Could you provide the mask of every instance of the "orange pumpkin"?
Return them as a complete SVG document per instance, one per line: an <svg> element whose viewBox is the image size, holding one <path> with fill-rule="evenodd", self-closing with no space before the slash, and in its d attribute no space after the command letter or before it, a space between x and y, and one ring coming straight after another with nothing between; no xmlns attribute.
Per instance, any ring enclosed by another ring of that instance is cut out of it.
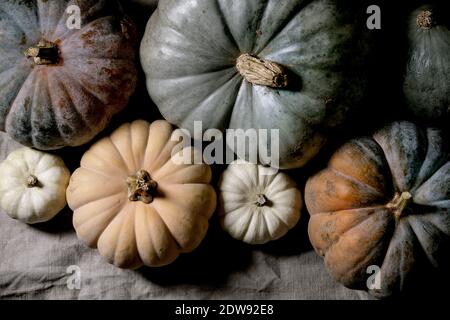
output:
<svg viewBox="0 0 450 320"><path fill-rule="evenodd" d="M305 194L306 205L311 215L309 226L309 234L312 244L319 255L324 256L327 268L336 280L351 288L369 290L374 296L384 297L407 290L416 285L415 277L419 273L422 278L432 274L432 270L448 262L449 254L446 249L450 242L450 166L449 145L443 133L436 129L422 129L409 122L396 122L377 132L373 137L364 137L351 141L338 150L331 159L327 168L313 177L307 182Z"/></svg>

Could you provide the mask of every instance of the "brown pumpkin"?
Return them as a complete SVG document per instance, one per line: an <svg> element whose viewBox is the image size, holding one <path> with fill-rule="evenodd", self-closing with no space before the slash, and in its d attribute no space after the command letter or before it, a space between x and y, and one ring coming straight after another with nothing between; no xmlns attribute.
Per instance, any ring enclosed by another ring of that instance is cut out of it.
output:
<svg viewBox="0 0 450 320"><path fill-rule="evenodd" d="M44 150L55 149L67 146L76 146L86 143L107 126L111 117L125 106L136 85L137 75L135 64L135 43L136 33L134 23L122 14L118 2L112 1L83 0L33 1L1 0L0 8L0 129L22 144ZM76 11L69 11L71 5L76 5L79 9L81 21L80 27L70 24L76 16Z"/></svg>
<svg viewBox="0 0 450 320"><path fill-rule="evenodd" d="M450 242L450 161L448 141L443 132L436 129L422 129L409 122L396 122L377 132L373 137L364 137L351 141L338 150L331 159L327 168L307 181L305 196L306 204L311 216L309 227L310 240L318 254L324 256L327 267L336 280L351 288L369 290L374 296L384 297L403 291L413 286L418 271L422 277L427 277L434 268L448 262L448 246ZM367 286L371 273L378 270L376 276L379 281L372 288Z"/></svg>

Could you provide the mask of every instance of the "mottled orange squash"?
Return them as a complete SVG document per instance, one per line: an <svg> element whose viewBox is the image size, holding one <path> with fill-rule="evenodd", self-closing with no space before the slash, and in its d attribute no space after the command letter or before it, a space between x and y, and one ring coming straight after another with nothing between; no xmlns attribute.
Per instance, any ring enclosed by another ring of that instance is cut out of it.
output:
<svg viewBox="0 0 450 320"><path fill-rule="evenodd" d="M331 159L327 168L310 178L306 185L305 198L307 207L311 215L309 226L310 239L317 253L325 258L326 266L336 280L351 288L369 290L374 296L385 297L407 290L415 286L418 274L423 280L432 275L434 269L447 264L449 259L448 249L450 242L450 160L448 139L441 130L430 128L425 129L408 122L396 122L380 130L371 137L364 137L351 141L339 149Z"/></svg>

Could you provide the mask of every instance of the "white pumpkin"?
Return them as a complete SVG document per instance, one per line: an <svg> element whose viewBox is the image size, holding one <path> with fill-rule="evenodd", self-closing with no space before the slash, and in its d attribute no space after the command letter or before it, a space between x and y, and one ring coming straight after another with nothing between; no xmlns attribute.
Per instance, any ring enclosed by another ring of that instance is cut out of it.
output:
<svg viewBox="0 0 450 320"><path fill-rule="evenodd" d="M44 222L50 220L65 207L66 203L65 193L71 174L60 157L25 147L12 152L0 165L0 206L3 211L13 218L29 224Z"/></svg>
<svg viewBox="0 0 450 320"><path fill-rule="evenodd" d="M297 189L295 182L286 174L282 172L276 172L272 169L242 161L234 161L224 172L219 182L220 201L219 210L222 227L234 238L250 244L262 244L281 238L299 222L302 204L301 192Z"/></svg>

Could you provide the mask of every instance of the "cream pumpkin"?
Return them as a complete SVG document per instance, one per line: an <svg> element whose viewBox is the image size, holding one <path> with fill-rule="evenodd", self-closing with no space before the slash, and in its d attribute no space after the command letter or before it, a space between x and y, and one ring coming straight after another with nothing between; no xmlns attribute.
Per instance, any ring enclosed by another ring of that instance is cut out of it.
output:
<svg viewBox="0 0 450 320"><path fill-rule="evenodd" d="M51 219L66 206L66 201L65 192L69 182L70 174L63 161L60 157L25 147L12 152L0 165L0 208L13 218L29 224L45 222Z"/></svg>
<svg viewBox="0 0 450 320"><path fill-rule="evenodd" d="M79 238L91 247L97 247L100 253L111 263L122 268L136 268L143 265L152 266L162 266L173 262L180 254L194 250L200 243L207 232L209 219L216 207L216 197L214 189L209 185L211 178L211 168L204 164L180 164L171 157L179 142L172 141L173 128L167 121L157 121L150 124L145 121L137 121L119 127L110 137L104 138L92 146L81 159L81 165L72 176L67 192L68 205L74 210L73 223ZM183 149L189 152L193 150Z"/></svg>
<svg viewBox="0 0 450 320"><path fill-rule="evenodd" d="M302 203L301 194L295 183L287 174L280 172L276 173L271 169L262 166L241 161L236 161L231 164L223 174L219 183L220 196L219 214L221 218L222 227L234 238L250 244L262 244L281 238L299 222Z"/></svg>

